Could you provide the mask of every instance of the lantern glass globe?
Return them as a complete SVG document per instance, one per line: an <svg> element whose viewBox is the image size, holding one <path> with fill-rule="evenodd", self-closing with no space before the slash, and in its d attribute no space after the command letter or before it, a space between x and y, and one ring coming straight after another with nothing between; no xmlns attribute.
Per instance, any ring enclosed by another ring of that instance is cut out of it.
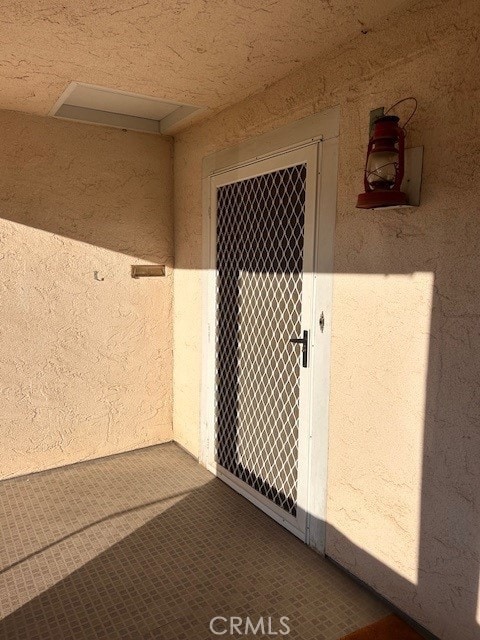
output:
<svg viewBox="0 0 480 640"><path fill-rule="evenodd" d="M383 150L384 151L371 152L368 158L367 169L367 181L373 189L390 189L394 187L398 166L398 152L394 150L389 151Z"/></svg>

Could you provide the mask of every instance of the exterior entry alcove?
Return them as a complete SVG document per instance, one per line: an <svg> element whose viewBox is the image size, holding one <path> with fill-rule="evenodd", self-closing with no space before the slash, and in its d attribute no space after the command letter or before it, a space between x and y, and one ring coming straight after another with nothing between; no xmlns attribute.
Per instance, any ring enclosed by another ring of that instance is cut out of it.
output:
<svg viewBox="0 0 480 640"><path fill-rule="evenodd" d="M2 161L0 168L0 450L2 531L8 538L0 578L8 614L2 624L46 634L57 604L70 624L77 624L70 595L83 613L93 604L97 617L82 617L85 626L145 622L144 635L170 622L164 607L148 606L153 593L166 593L159 566L177 556L179 572L222 554L221 573L238 560L245 585L253 579L247 546L256 543L255 562L283 548L296 560L274 565L277 579L286 565L294 578L307 575L316 590L330 575L332 591L343 584L345 611L362 591L332 566L331 559L441 640L478 640L480 633L479 571L480 343L479 213L480 191L479 39L480 5L476 0L354 0L350 3L278 0L277 6L254 1L217 3L153 3L35 0L27 5L10 2L2 8L4 54L0 63L0 113ZM212 263L203 259L211 179L305 143L318 142L333 171L321 175L317 213L328 211L335 221L317 238L324 261L310 272L324 289L319 310L324 313L323 353L313 365L312 399L319 417L312 421L312 438L322 464L310 464L309 543L329 557L325 560L214 478L178 447L212 469L210 408L213 394L203 382L214 355L204 308L204 284L212 275ZM370 110L415 95L420 107L409 125L407 147L424 148L421 205L408 210L360 211L354 207L362 182ZM71 81L199 108L188 121L171 123L168 136L114 128L47 117ZM122 610L122 595L111 610L92 585L111 588L116 571L143 584L141 598ZM364 625L387 612L373 596L365 596L353 619ZM175 621L191 622L178 603L206 588L201 579L176 591ZM237 508L249 523L226 539L212 526L218 507L222 524L232 533ZM132 279L132 267L165 267L165 277ZM332 136L320 131L322 119L335 112L337 120ZM315 604L310 592L308 608L296 610L310 616ZM298 133L307 121L315 124L309 135ZM288 602L289 589L281 588L279 603ZM165 557L154 556L161 536ZM135 570L120 558L138 559ZM186 532L180 544L171 531ZM174 576L178 566L168 564L168 576Z"/></svg>

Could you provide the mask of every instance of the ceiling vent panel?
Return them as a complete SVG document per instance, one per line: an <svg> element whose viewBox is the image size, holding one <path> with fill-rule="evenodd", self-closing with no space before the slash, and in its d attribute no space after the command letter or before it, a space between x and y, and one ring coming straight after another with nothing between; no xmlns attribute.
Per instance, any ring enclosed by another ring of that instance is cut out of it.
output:
<svg viewBox="0 0 480 640"><path fill-rule="evenodd" d="M68 86L54 106L49 115L54 117L71 120L157 134L168 134L175 125L187 122L194 114L198 113L204 109L192 105L170 102L147 96L81 83L73 82Z"/></svg>

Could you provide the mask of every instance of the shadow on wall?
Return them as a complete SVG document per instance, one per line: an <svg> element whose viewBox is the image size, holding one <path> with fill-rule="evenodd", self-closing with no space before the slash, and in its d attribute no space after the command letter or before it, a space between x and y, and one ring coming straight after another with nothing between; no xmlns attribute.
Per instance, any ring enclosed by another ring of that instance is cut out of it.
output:
<svg viewBox="0 0 480 640"><path fill-rule="evenodd" d="M2 131L2 161L0 169L0 251L2 306L2 329L0 337L2 404L0 438L0 478L11 477L153 444L172 439L171 332L172 277L168 269L166 278L133 280L130 266L144 260L172 266L173 244L172 175L172 140L160 137L0 110L0 127Z"/></svg>
<svg viewBox="0 0 480 640"><path fill-rule="evenodd" d="M387 614L387 609L360 586L217 479L212 479L148 522L0 621L0 636L4 638L20 637L73 640L97 638L152 638L169 640L217 637L208 630L213 616L270 617L277 621L283 616L288 616L291 632L288 637L300 640L334 640ZM40 549L36 553L17 561L16 565L27 564L46 549ZM389 572L388 579L402 580L380 565L377 570ZM61 542L65 553L65 537L45 548ZM148 505L141 504L134 508L140 510ZM109 516L112 520L126 512ZM97 523L91 523L92 536ZM75 531L67 537L74 539Z"/></svg>
<svg viewBox="0 0 480 640"><path fill-rule="evenodd" d="M172 141L167 138L56 120L12 112L0 111L0 121L2 125L2 145L4 157L0 174L0 218L140 259L156 262L172 261Z"/></svg>

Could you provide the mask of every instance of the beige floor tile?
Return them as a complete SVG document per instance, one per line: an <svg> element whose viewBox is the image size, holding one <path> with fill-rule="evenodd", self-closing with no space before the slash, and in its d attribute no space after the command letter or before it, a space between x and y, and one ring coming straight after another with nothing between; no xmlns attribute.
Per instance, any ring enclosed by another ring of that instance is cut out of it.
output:
<svg viewBox="0 0 480 640"><path fill-rule="evenodd" d="M173 443L2 482L0 486L0 520L2 535L0 581L0 638L7 640L70 640L121 639L210 640L217 637L250 638L269 636L250 635L216 636L209 632L209 620L214 616L250 616L255 624L260 616L271 617L275 631L281 615L289 617L290 637L301 640L332 640L387 615L388 610L375 598L220 481L216 479Z"/></svg>

